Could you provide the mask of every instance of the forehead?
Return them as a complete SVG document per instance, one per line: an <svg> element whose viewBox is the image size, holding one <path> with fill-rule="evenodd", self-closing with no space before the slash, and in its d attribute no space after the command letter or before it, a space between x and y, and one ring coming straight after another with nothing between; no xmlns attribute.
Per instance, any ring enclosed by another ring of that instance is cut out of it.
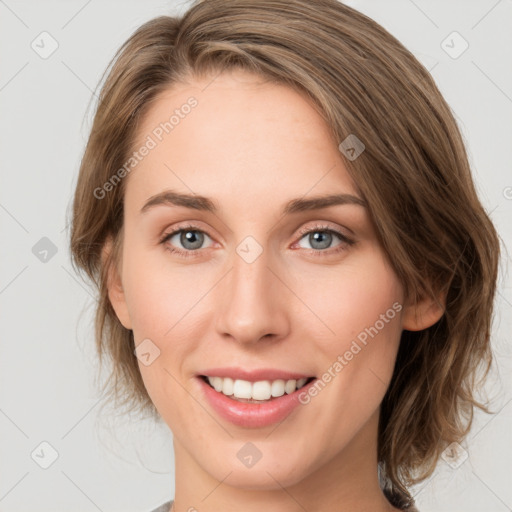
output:
<svg viewBox="0 0 512 512"><path fill-rule="evenodd" d="M309 193L335 192L355 193L356 189L344 166L342 157L327 125L312 103L302 94L287 86L270 82L257 75L243 71L234 71L174 85L162 93L152 102L138 127L135 150L145 145L152 147L129 174L125 201L141 206L144 200L166 188L170 188L237 201L242 208L249 197L272 199L300 196Z"/></svg>

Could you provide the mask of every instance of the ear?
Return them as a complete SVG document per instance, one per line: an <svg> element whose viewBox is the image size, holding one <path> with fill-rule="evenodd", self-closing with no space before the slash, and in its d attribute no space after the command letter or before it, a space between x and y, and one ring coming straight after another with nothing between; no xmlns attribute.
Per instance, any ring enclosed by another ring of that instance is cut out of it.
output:
<svg viewBox="0 0 512 512"><path fill-rule="evenodd" d="M443 315L445 311L446 297L446 293L440 293L438 297L425 297L412 304L406 306L402 315L402 327L404 330L415 331L423 330L435 324Z"/></svg>
<svg viewBox="0 0 512 512"><path fill-rule="evenodd" d="M132 329L131 323L124 292L118 268L113 260L107 274L107 286L109 299L118 319L126 329ZM106 264L108 256L110 255L113 248L113 244L111 236L109 235L102 249L101 257L103 266Z"/></svg>

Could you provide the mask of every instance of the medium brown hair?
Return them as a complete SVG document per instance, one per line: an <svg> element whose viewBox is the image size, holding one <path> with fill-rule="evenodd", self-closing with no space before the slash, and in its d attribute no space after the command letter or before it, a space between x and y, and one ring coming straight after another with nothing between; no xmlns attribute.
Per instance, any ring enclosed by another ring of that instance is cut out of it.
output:
<svg viewBox="0 0 512 512"><path fill-rule="evenodd" d="M133 150L140 121L158 94L191 77L216 76L223 71L238 68L252 71L269 80L292 87L309 98L327 124L337 145L352 133L365 144L365 151L355 160L345 158L345 166L368 205L378 238L404 289L406 300L415 301L425 297L443 298L445 312L436 325L418 332L403 331L392 381L382 403L378 436L378 461L384 492L395 506L405 507L413 501L406 487L431 475L445 446L462 440L471 426L474 406L489 411L475 396L476 384L486 376L493 360L489 344L500 247L498 236L476 193L463 140L450 109L424 66L393 36L367 16L335 0L208 0L195 3L182 17L161 16L144 24L123 44L110 63L81 165L75 192L70 245L75 268L85 271L98 287L99 300L96 312L96 343L101 362L106 355L113 366L105 388L120 404L157 414L139 373L132 331L122 327L109 301L106 280L109 265L118 264L122 243L124 178L100 200L95 192L122 167ZM101 252L108 235L115 241L111 255L102 265Z"/></svg>

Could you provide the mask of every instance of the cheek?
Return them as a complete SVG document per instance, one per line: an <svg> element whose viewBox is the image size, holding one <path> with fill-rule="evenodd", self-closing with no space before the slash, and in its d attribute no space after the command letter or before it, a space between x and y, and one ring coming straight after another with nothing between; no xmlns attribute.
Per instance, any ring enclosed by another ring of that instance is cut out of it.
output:
<svg viewBox="0 0 512 512"><path fill-rule="evenodd" d="M352 340L358 337L364 342L365 333L369 336L367 329L375 326L381 338L393 340L400 334L400 312L402 308L402 288L395 274L379 248L372 248L356 255L345 263L310 275L297 281L301 288L300 293L311 310L315 312L324 325L320 332L325 333L318 340L324 352L333 354L349 347ZM376 335L375 330L371 329L372 334Z"/></svg>
<svg viewBox="0 0 512 512"><path fill-rule="evenodd" d="M295 291L308 308L301 303L293 318L295 338L307 340L298 358L304 365L311 361L317 371L318 382L299 398L305 409L303 412L310 421L289 428L288 435L297 443L304 439L303 454L320 454L317 461L326 461L350 445L352 440L357 439L356 446L362 446L374 441L374 430L364 428L374 418L389 385L393 370L400 338L403 294L400 282L378 247L372 246L360 251L336 266L318 268L311 273L312 266L293 269Z"/></svg>
<svg viewBox="0 0 512 512"><path fill-rule="evenodd" d="M176 381L181 381L183 365L202 339L197 330L197 322L192 322L202 310L199 301L212 285L208 283L209 275L205 275L203 280L198 279L198 272L193 265L177 268L171 265L165 266L165 249L151 252L137 247L133 243L133 249L127 253L123 261L123 283L126 300L131 320L136 346L145 343L152 363L145 365L139 353L138 366L147 391L158 410L172 415L175 408L170 405L188 401L190 398ZM173 424L180 421L179 417L172 419Z"/></svg>
<svg viewBox="0 0 512 512"><path fill-rule="evenodd" d="M148 337L157 340L172 336L172 330L181 320L191 310L201 297L204 287L197 279L197 274L194 270L194 266L184 266L178 269L165 265L165 251L162 247L150 252L135 249L128 254L123 263L123 282L125 286L125 294L136 341Z"/></svg>
<svg viewBox="0 0 512 512"><path fill-rule="evenodd" d="M344 418L345 424L352 433L357 431L379 406L391 379L401 334L402 288L394 272L378 249L367 252L350 264L334 269L330 276L322 276L320 282L316 281L313 293L309 294L311 309L317 312L327 328L322 328L321 332L326 334L315 338L318 359L322 361L321 373L318 377L320 381L313 396L303 398L314 403L316 395L324 397L316 401L315 412L319 421L329 422L329 416ZM329 411L319 405L327 402L332 405Z"/></svg>

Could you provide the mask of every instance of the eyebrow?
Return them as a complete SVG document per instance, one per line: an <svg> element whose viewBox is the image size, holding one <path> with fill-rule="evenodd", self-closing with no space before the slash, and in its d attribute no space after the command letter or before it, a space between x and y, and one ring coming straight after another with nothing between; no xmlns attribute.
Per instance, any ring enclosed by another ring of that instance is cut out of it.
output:
<svg viewBox="0 0 512 512"><path fill-rule="evenodd" d="M142 214L155 207L163 205L170 206L180 206L196 210L216 213L218 209L212 199L201 195L179 193L171 190L167 190L151 197L150 197L141 209L140 213ZM364 200L351 194L343 193L312 197L308 199L300 198L290 200L283 206L282 215L286 215L298 212L314 210L330 207L330 206L351 204L360 206L366 208L367 204Z"/></svg>

